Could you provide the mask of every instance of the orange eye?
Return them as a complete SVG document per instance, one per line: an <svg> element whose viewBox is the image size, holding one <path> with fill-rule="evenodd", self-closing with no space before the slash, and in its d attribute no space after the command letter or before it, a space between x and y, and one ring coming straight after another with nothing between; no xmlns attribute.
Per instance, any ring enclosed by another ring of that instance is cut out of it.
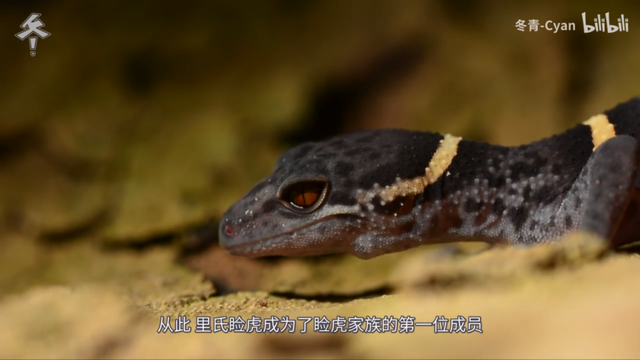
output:
<svg viewBox="0 0 640 360"><path fill-rule="evenodd" d="M285 188L285 189L282 193L281 199L300 209L308 209L317 204L322 197L326 184L325 182L317 181L305 181L292 184Z"/></svg>

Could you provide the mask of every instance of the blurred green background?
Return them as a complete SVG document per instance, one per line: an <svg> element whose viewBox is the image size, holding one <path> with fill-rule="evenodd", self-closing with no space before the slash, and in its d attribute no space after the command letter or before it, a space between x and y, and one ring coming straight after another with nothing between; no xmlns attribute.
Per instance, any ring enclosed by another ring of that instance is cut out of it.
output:
<svg viewBox="0 0 640 360"><path fill-rule="evenodd" d="M122 268L139 266L133 273L144 272L148 265L136 255L114 266L101 251L86 250L81 246L112 245L135 249L137 244L173 243L173 235L216 218L270 170L280 153L295 144L354 130L393 127L457 134L466 138L514 146L555 134L640 93L640 1L568 1L392 0L154 1L2 1L0 7L0 299L40 285L75 284L107 279L116 283L132 275ZM38 12L52 36L38 41L36 57L30 56L28 43L13 36L31 12ZM581 13L586 11L589 21L598 14L629 18L629 33L583 33ZM515 26L519 19L576 23L576 32L518 31ZM171 262L171 256L161 257L149 263Z"/></svg>

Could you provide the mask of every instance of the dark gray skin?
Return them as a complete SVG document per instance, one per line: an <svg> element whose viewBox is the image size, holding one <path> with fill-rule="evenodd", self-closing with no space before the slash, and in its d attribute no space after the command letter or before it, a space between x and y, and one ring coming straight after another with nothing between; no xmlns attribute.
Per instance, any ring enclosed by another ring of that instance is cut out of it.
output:
<svg viewBox="0 0 640 360"><path fill-rule="evenodd" d="M457 241L479 241L531 245L553 241L570 232L584 230L594 233L615 246L639 239L640 201L640 184L638 138L640 134L640 98L635 98L604 113L615 129L615 135L594 148L593 127L582 124L559 135L520 147L505 147L463 140L458 143L455 156L438 179L415 194L399 195L385 202L376 191L395 182L423 176L443 137L438 134L396 130L376 130L343 135L322 142L302 144L287 151L279 159L272 174L258 184L224 214L219 229L220 244L231 254L249 257L274 256L304 256L337 253L349 253L364 259L421 245ZM292 205L286 195L299 182L327 184L314 205L302 209Z"/></svg>

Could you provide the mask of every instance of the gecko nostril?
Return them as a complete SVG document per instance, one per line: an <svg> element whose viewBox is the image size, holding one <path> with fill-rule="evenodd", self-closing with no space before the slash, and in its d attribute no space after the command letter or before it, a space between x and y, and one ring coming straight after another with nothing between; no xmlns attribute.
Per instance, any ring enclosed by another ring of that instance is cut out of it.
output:
<svg viewBox="0 0 640 360"><path fill-rule="evenodd" d="M232 226L228 224L224 226L224 233L228 236L233 236L234 234L234 230Z"/></svg>

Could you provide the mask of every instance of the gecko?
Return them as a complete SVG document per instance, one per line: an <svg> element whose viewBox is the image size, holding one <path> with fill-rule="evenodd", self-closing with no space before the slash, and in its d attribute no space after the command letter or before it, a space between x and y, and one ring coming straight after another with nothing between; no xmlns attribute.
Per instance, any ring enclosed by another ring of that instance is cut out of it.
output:
<svg viewBox="0 0 640 360"><path fill-rule="evenodd" d="M640 239L640 147L640 96L595 116L560 134L524 145L508 147L463 139L453 135L395 129L378 129L345 134L322 141L303 143L283 153L269 176L262 180L223 214L218 231L220 245L230 254L248 257L277 256L311 256L340 253L349 253L364 260L422 245L466 241L482 241L492 244L533 245L554 242L571 232L586 231L597 236L608 249Z"/></svg>

